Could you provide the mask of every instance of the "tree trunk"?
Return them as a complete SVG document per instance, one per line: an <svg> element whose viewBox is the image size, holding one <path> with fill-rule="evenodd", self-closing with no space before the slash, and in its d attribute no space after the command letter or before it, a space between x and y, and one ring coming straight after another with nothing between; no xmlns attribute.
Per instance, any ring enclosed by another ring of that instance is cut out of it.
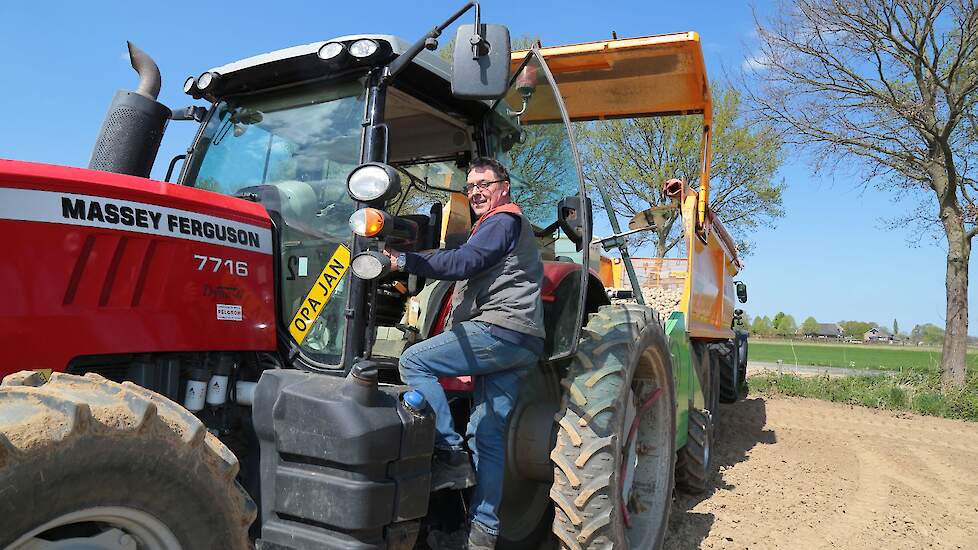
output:
<svg viewBox="0 0 978 550"><path fill-rule="evenodd" d="M666 234L659 234L657 239L656 246L656 257L665 257L667 250L667 242L669 236L667 232Z"/></svg>
<svg viewBox="0 0 978 550"><path fill-rule="evenodd" d="M943 347L942 374L942 387L946 391L963 387L966 379L965 373L968 329L968 268L971 250L971 242L965 230L963 216L956 204L941 207L941 219L944 226L948 244L946 282L946 329Z"/></svg>

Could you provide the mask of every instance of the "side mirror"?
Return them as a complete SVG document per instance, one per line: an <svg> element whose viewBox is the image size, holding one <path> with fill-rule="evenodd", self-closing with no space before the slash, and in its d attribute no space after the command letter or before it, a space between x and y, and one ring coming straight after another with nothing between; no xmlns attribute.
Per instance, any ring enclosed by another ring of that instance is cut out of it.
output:
<svg viewBox="0 0 978 550"><path fill-rule="evenodd" d="M459 25L456 34L453 53L452 92L455 97L462 99L498 99L506 93L509 83L511 46L509 29L503 25L480 24L478 30L474 24Z"/></svg>
<svg viewBox="0 0 978 550"><path fill-rule="evenodd" d="M635 215L628 223L629 230L637 230L664 226L666 223L676 216L677 212L675 206L669 206L649 208Z"/></svg>
<svg viewBox="0 0 978 550"><path fill-rule="evenodd" d="M739 281L735 281L736 292L738 299L741 303L747 303L747 285L744 283Z"/></svg>
<svg viewBox="0 0 978 550"><path fill-rule="evenodd" d="M587 217L588 221L587 236L590 236L593 232L592 204L590 198L585 197L583 207L582 201L580 196L575 195L563 198L558 204L558 224L565 234L576 246L576 250L580 251L583 249L585 237L583 222L584 214L582 208L587 210Z"/></svg>

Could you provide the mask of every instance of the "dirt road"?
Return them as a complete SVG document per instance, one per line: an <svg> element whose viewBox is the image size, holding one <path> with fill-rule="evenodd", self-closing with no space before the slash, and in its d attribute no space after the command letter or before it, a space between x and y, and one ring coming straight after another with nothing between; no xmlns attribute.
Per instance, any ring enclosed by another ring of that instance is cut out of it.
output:
<svg viewBox="0 0 978 550"><path fill-rule="evenodd" d="M717 442L716 457L721 469L709 493L696 497L681 496L674 505L666 547L672 549L711 548L721 549L762 548L807 549L812 548L883 549L924 548L978 549L978 424L878 411L813 400L753 398L721 409L722 434Z"/></svg>

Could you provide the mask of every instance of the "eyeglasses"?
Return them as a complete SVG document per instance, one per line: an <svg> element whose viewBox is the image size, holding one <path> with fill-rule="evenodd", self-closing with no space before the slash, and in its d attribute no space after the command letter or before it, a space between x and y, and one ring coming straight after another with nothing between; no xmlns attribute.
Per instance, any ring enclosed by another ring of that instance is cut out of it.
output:
<svg viewBox="0 0 978 550"><path fill-rule="evenodd" d="M492 184L500 182L509 181L505 179L500 179L488 181L477 182L470 184L465 185L463 188L463 192L467 195L469 195L477 189L481 191L487 190Z"/></svg>

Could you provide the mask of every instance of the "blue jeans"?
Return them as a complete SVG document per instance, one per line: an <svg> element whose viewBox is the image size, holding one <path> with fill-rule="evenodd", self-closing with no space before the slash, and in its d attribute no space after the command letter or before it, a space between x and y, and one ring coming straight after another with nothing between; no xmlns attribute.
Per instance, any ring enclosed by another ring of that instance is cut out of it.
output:
<svg viewBox="0 0 978 550"><path fill-rule="evenodd" d="M475 375L474 402L467 431L476 471L477 482L472 503L472 518L491 534L497 534L500 525L496 509L501 501L505 464L506 421L519 395L520 383L528 367L535 365L538 359L536 354L524 348L499 339L489 333L489 324L477 321L466 321L445 332L412 346L401 355L399 366L400 374L405 383L422 393L431 405L436 416L436 447L447 449L462 449L463 438L455 431L445 392L438 382L438 377Z"/></svg>

